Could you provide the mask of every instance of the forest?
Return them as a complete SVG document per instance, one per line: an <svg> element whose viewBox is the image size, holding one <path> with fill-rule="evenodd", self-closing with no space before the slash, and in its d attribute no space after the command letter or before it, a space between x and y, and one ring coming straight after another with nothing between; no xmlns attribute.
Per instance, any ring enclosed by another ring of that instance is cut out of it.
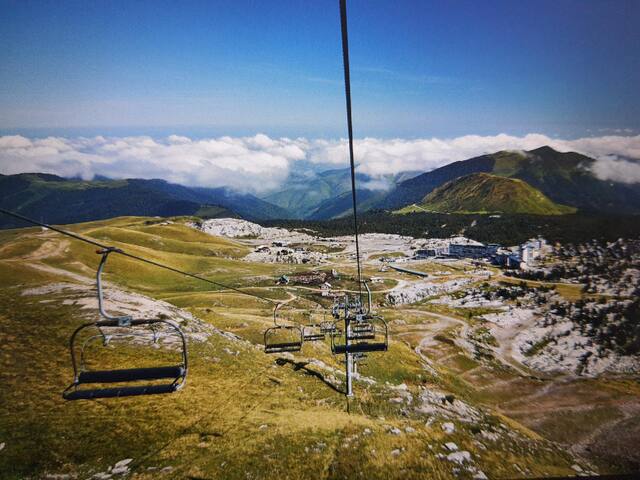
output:
<svg viewBox="0 0 640 480"><path fill-rule="evenodd" d="M415 237L440 238L461 234L478 241L489 243L496 243L507 246L520 244L533 237L542 236L552 243L584 243L592 240L613 241L619 238L638 238L640 234L640 218L636 215L576 214L557 216L521 215L446 214L438 213L427 213L393 214L387 211L370 211L359 215L358 228L361 233L382 233L406 235ZM276 226L292 229L311 229L321 236L337 236L353 234L353 220L350 216L343 218L320 221L298 220L273 220L262 222L263 226Z"/></svg>

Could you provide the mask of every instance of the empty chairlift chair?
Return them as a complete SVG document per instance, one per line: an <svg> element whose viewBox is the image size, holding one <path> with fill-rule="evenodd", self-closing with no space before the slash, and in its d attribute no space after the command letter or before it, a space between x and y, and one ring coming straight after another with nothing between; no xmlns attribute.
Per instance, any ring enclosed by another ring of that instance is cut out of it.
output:
<svg viewBox="0 0 640 480"><path fill-rule="evenodd" d="M373 332L365 334L361 333L354 333L352 329L355 322L354 320L349 321L347 329L344 335L331 337L331 349L333 354L357 353L378 352L388 350L388 328L386 323L382 317L376 316L372 316L369 321Z"/></svg>
<svg viewBox="0 0 640 480"><path fill-rule="evenodd" d="M264 343L265 353L271 353L294 352L301 350L304 340L304 335L303 328L297 325L278 323L278 314L280 307L284 304L277 304L274 310L273 318L274 322L274 326L268 329L264 333Z"/></svg>
<svg viewBox="0 0 640 480"><path fill-rule="evenodd" d="M71 359L74 371L74 380L63 393L63 398L67 400L90 399L173 393L182 388L186 381L188 367L187 362L187 345L185 336L180 327L172 321L161 319L134 319L129 316L111 316L105 312L102 288L101 275L109 254L118 250L111 248L96 252L102 255L96 278L97 285L99 314L104 319L82 325L76 329L70 340ZM137 368L115 369L89 369L87 359L87 349L98 341L102 347L109 347L116 343L130 344L134 348L139 350L147 348L150 340L157 348L163 347L159 343L159 339L172 340L166 344L172 351L171 356L179 357L175 363L167 365ZM101 384L110 384L110 387L95 387ZM83 334L91 334L81 342Z"/></svg>
<svg viewBox="0 0 640 480"><path fill-rule="evenodd" d="M355 320L350 323L350 327L352 336L362 340L371 340L376 338L376 333L375 326L371 322L371 315L367 314L356 314Z"/></svg>
<svg viewBox="0 0 640 480"><path fill-rule="evenodd" d="M340 336L342 333L342 329L338 328L335 322L327 319L327 310L325 309L323 316L323 320L320 325L320 330L323 334L327 335L336 336Z"/></svg>
<svg viewBox="0 0 640 480"><path fill-rule="evenodd" d="M323 323L313 319L313 312L309 311L307 314L309 318L305 325L303 327L303 336L304 342L311 342L324 341L325 337L325 333L322 328Z"/></svg>
<svg viewBox="0 0 640 480"><path fill-rule="evenodd" d="M388 327L383 318L372 314L372 303L371 292L366 282L363 282L367 293L366 310L363 306L361 298L356 297L349 301L348 297L345 301L344 318L335 322L336 329L338 322L344 322L345 328L344 335L332 337L331 342L332 354L358 354L362 353L388 351Z"/></svg>

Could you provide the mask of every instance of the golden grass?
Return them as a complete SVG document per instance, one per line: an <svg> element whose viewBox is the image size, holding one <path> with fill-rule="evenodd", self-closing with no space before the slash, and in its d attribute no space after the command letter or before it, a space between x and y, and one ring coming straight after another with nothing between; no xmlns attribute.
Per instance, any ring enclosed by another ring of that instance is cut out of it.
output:
<svg viewBox="0 0 640 480"><path fill-rule="evenodd" d="M39 262L54 271L41 271L18 259L36 252L44 241L60 242L58 237L32 230L0 232L0 336L3 346L0 356L0 441L7 443L0 456L0 471L5 478L42 477L48 473L89 477L125 458L132 458L133 478L346 478L454 478L451 464L436 457L445 441L440 425L425 426L425 417L408 406L389 401L395 393L385 385L404 383L415 396L420 386L432 385L472 402L474 387L455 372L475 366L468 358L454 369L437 364L438 379L426 374L420 358L400 337L393 338L387 354L372 354L359 371L376 383L355 382L357 396L346 411L345 397L322 379L329 371L304 363L311 358L322 360L330 368L342 369L342 358L331 356L328 343L307 344L295 360L278 362L250 344L260 344L263 330L271 324L271 304L233 292L211 291L211 286L114 255L109 262L106 278L122 287L159 298L188 310L206 322L242 336L251 343L236 342L215 334L203 343L190 342L190 371L186 389L174 395L69 403L59 397L72 375L67 349L68 336L78 324L96 316L68 302L68 293L22 296L23 288L73 280L60 274L65 271L91 278L99 260L94 248L72 241L61 254ZM211 238L177 225L168 226L146 225L147 219L127 217L71 226L76 233L102 235L129 251L239 287L253 287L249 290L279 301L303 290L275 288L264 279L306 267L256 264L206 254L212 249L233 256L245 247L237 242ZM569 473L569 460L556 451L538 448L538 436L513 422L525 439L517 460L535 472ZM489 452L479 451L467 426L459 425L452 439L472 453L477 465L490 476L516 476L518 472L504 462L513 446L501 445ZM391 327L399 333L415 324L429 322L424 316L396 309L384 309L390 320L403 319L410 325ZM105 360L113 365L140 357L140 350L124 348ZM299 314L319 297L312 294L291 304ZM403 429L409 426L416 431L397 436L387 433L390 426ZM159 359L163 352L150 352L144 359ZM340 267L341 274L353 270ZM160 472L167 465L173 470Z"/></svg>

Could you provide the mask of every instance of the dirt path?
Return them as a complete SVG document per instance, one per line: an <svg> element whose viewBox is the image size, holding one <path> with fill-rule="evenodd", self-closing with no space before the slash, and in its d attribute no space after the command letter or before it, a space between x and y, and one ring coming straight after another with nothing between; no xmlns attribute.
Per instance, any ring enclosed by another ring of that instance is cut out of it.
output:
<svg viewBox="0 0 640 480"><path fill-rule="evenodd" d="M424 360L425 356L422 350L439 343L435 336L453 327L461 327L456 337L452 339L455 345L464 350L473 354L476 348L467 340L470 328L469 324L464 321L457 318L437 313L411 309L405 309L406 312L417 314L436 319L435 323L421 324L417 325L418 328L406 333L414 333L419 332L425 334L415 349L416 353ZM494 353L499 361L515 370L519 375L529 377L530 373L511 357L511 344L504 347L495 349Z"/></svg>
<svg viewBox="0 0 640 480"><path fill-rule="evenodd" d="M94 280L90 277L75 273L67 270L42 263L42 261L50 258L63 257L70 244L68 240L53 238L48 238L35 250L22 256L0 260L4 262L13 262L20 263L30 268L43 272L65 277L79 283L84 284L92 283Z"/></svg>
<svg viewBox="0 0 640 480"><path fill-rule="evenodd" d="M398 335L421 333L423 336L419 343L414 349L417 355L426 362L431 363L431 360L423 353L423 349L438 344L438 340L434 337L454 326L461 326L462 328L458 338L454 339L454 343L461 348L469 351L473 351L473 347L465 340L469 327L467 323L456 318L441 314L419 310L405 309L406 312L420 315L437 320L435 322L413 325L411 330L404 332Z"/></svg>
<svg viewBox="0 0 640 480"><path fill-rule="evenodd" d="M20 257L23 260L31 260L40 261L49 258L62 256L70 244L69 240L55 239L45 240L35 251Z"/></svg>
<svg viewBox="0 0 640 480"><path fill-rule="evenodd" d="M516 328L504 328L492 329L492 334L498 343L498 347L492 347L493 352L500 361L514 369L520 374L524 376L531 376L531 372L527 370L513 357L513 350L516 337L528 326L525 325L520 325ZM535 323L535 319L532 319L532 323Z"/></svg>

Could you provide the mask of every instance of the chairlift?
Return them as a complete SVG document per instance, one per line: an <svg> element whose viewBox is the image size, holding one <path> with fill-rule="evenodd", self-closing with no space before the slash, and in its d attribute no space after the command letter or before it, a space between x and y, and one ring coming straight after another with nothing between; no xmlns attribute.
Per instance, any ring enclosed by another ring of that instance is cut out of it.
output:
<svg viewBox="0 0 640 480"><path fill-rule="evenodd" d="M312 311L308 311L303 314L308 318L308 319L303 326L303 338L305 342L311 342L324 341L325 337L325 334L322 330L322 322L312 321L313 313Z"/></svg>
<svg viewBox="0 0 640 480"><path fill-rule="evenodd" d="M367 316L366 320L362 319L353 321L350 322L350 329L352 336L356 337L360 339L374 339L376 334L375 327L371 322L371 316ZM357 320L360 316L356 316Z"/></svg>
<svg viewBox="0 0 640 480"><path fill-rule="evenodd" d="M320 330L316 331L311 327L304 326L303 329L303 337L305 342L309 342L322 341L325 339L325 334Z"/></svg>
<svg viewBox="0 0 640 480"><path fill-rule="evenodd" d="M321 332L325 334L325 335L338 336L342 335L342 329L336 326L337 325L333 322L327 321L329 322L323 322L323 323L320 328Z"/></svg>
<svg viewBox="0 0 640 480"><path fill-rule="evenodd" d="M113 248L106 248L96 252L102 256L96 276L99 315L104 319L80 325L73 333L70 340L70 351L74 374L74 380L63 393L63 399L74 400L121 397L144 395L173 393L181 389L185 384L188 370L186 338L181 328L174 322L163 319L134 319L130 316L111 316L104 310L104 303L101 276L109 254L120 250ZM104 348L121 341L139 347L141 343L148 343L150 336L155 347L160 347L159 339L173 337L172 345L178 346L179 361L172 365L136 368L96 370L88 368L87 349L99 340ZM82 385L119 384L108 388L81 388ZM94 333L79 344L80 334L94 329ZM161 337L159 329L166 330L165 335ZM164 383L152 383L161 379ZM144 381L144 384L131 384Z"/></svg>
<svg viewBox="0 0 640 480"><path fill-rule="evenodd" d="M386 323L382 317L378 316L372 316L370 322L373 328L373 333L365 334L353 333L351 324L347 326L347 332L339 337L331 336L331 349L333 354L360 353L386 351L388 348L388 328Z"/></svg>
<svg viewBox="0 0 640 480"><path fill-rule="evenodd" d="M274 309L273 319L275 325L264 332L264 341L265 353L297 352L301 350L304 340L304 328L298 325L287 325L278 323L278 311L283 304L278 303Z"/></svg>
<svg viewBox="0 0 640 480"><path fill-rule="evenodd" d="M354 362L358 364L359 365L366 366L367 364L366 360L368 359L368 355L366 353L358 352L359 353L354 353L352 357Z"/></svg>
<svg viewBox="0 0 640 480"><path fill-rule="evenodd" d="M374 328L373 330L373 326L371 331L366 331L356 332L352 330L350 337L351 339L366 340L372 340L376 338L376 334Z"/></svg>
<svg viewBox="0 0 640 480"><path fill-rule="evenodd" d="M375 328L373 324L368 319L367 321L355 322L351 325L351 329L352 333L357 334L364 334L375 333Z"/></svg>
<svg viewBox="0 0 640 480"><path fill-rule="evenodd" d="M336 335L338 336L342 334L342 329L338 328L335 322L327 319L327 310L324 310L323 320L320 324L320 330L322 334L334 336ZM333 317L333 311L332 314Z"/></svg>

